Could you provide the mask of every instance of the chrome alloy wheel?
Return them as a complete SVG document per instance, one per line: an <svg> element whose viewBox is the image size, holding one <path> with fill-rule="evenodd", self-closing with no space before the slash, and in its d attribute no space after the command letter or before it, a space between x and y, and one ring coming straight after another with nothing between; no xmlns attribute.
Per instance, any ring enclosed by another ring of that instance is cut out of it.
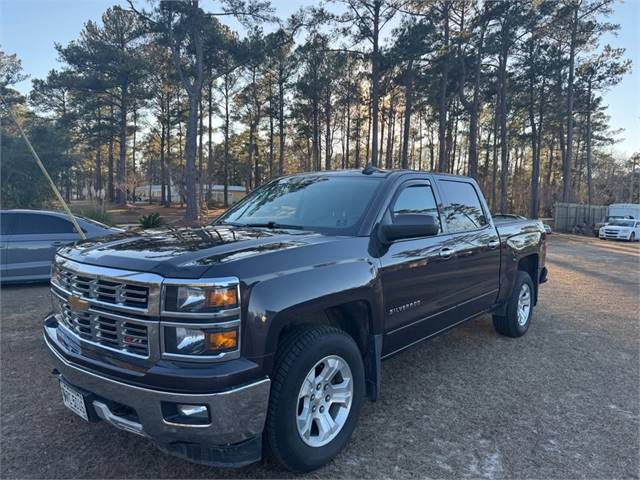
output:
<svg viewBox="0 0 640 480"><path fill-rule="evenodd" d="M531 291L530 287L527 283L523 283L519 294L518 301L517 311L518 319L518 323L521 327L525 326L528 320L531 308Z"/></svg>
<svg viewBox="0 0 640 480"><path fill-rule="evenodd" d="M312 447L321 447L332 441L340 432L348 419L353 397L353 375L347 362L338 355L330 355L320 360L308 373L303 382L299 393L296 414L296 422L299 435L306 444Z"/></svg>

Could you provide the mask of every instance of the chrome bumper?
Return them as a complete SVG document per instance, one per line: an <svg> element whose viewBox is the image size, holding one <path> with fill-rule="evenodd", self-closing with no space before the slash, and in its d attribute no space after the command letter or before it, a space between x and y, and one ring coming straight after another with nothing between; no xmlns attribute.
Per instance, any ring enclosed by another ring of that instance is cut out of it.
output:
<svg viewBox="0 0 640 480"><path fill-rule="evenodd" d="M99 397L91 403L98 417L116 427L152 439L164 450L172 454L205 464L239 466L259 460L261 455L260 447L261 437L265 422L270 390L270 380L266 378L259 381L223 392L206 394L187 394L167 392L144 388L112 380L80 368L70 363L57 352L45 334L45 341L56 362L56 367L65 381ZM212 423L205 425L185 425L168 422L163 415L160 402L208 405ZM106 402L100 399L123 404L136 411L138 421L120 417L110 410ZM233 452L234 445L240 446L240 456Z"/></svg>

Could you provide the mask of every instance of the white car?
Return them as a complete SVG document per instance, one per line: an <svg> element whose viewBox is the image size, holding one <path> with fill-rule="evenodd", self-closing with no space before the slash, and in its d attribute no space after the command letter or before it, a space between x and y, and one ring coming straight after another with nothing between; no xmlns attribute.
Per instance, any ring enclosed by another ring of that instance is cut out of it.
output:
<svg viewBox="0 0 640 480"><path fill-rule="evenodd" d="M616 219L599 229L599 239L616 239L632 241L640 240L640 220L630 219Z"/></svg>

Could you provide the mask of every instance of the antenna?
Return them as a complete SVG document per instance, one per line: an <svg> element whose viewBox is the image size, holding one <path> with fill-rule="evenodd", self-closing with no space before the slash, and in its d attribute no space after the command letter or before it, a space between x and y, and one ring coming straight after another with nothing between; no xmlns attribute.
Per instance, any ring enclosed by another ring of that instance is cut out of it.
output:
<svg viewBox="0 0 640 480"><path fill-rule="evenodd" d="M366 175L370 175L374 173L378 173L383 171L371 164L373 163L368 163L364 169L363 168L362 173Z"/></svg>

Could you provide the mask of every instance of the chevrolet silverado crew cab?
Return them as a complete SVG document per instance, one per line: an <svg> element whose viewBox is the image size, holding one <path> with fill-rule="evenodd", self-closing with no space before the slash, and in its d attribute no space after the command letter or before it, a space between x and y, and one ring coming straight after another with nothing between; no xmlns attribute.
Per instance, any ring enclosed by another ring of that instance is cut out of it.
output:
<svg viewBox="0 0 640 480"><path fill-rule="evenodd" d="M491 313L497 333L516 338L528 331L540 284L546 280L544 229L539 221L512 219L494 223L476 182L470 178L410 171L382 171L368 166L365 170L301 174L279 178L257 189L207 227L126 232L61 248L52 267L51 289L54 311L44 320L44 339L53 357L64 404L86 421L102 421L152 440L164 451L192 461L212 465L240 466L260 460L264 453L296 473L314 469L331 460L349 442L365 399L375 400L381 392L381 360L483 313Z"/></svg>

